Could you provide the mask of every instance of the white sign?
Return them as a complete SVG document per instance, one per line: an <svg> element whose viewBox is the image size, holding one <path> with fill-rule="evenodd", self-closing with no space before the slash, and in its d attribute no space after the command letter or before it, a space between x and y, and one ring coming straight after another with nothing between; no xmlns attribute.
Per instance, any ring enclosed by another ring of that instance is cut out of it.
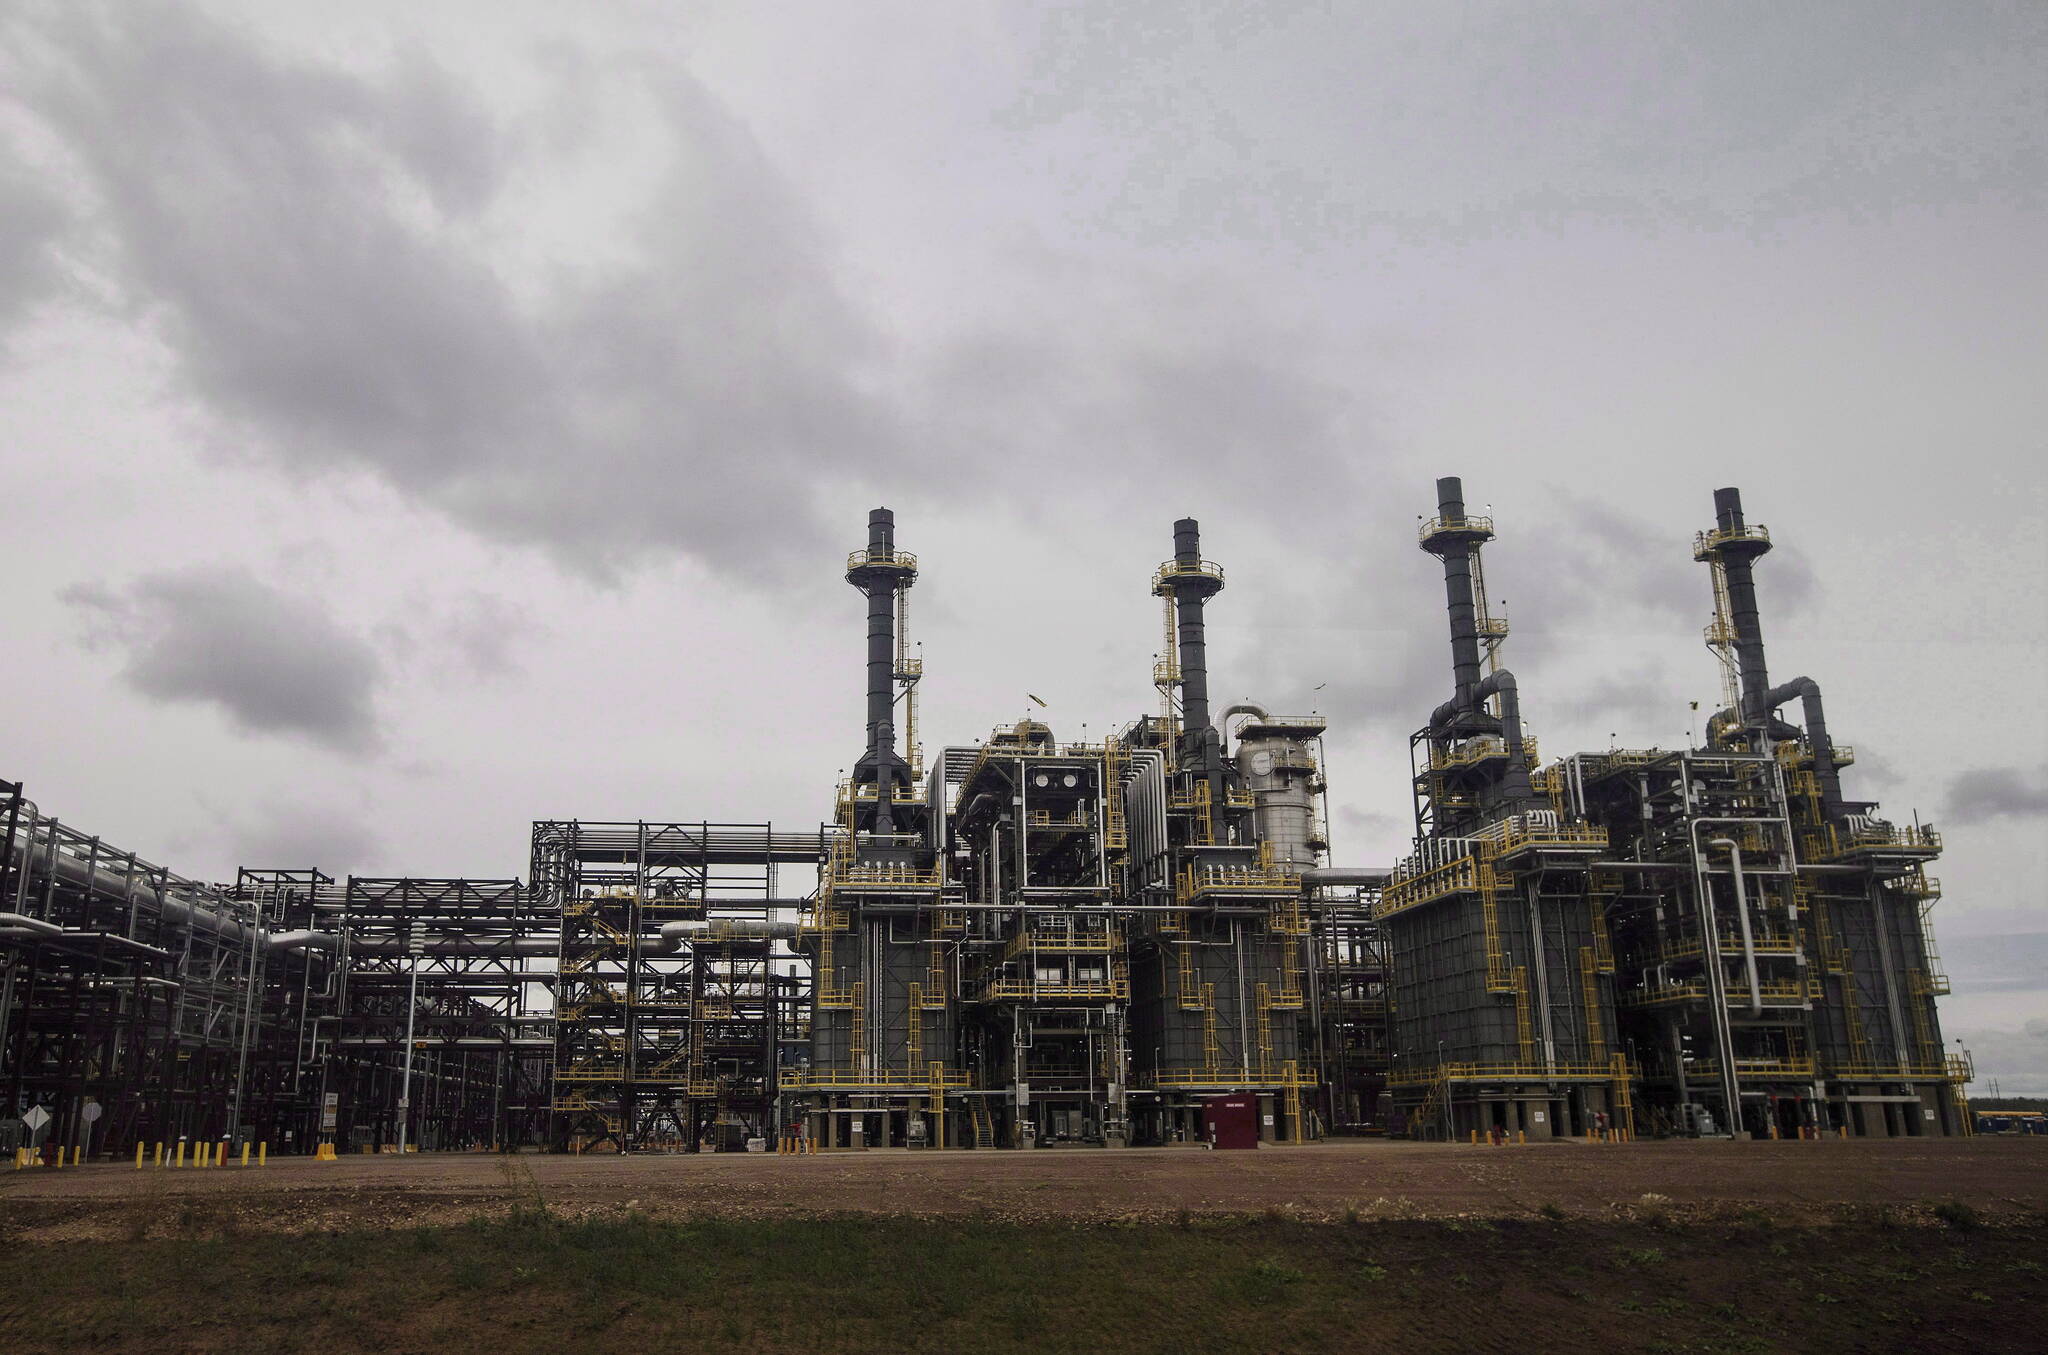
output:
<svg viewBox="0 0 2048 1355"><path fill-rule="evenodd" d="M1544 1111L1536 1110L1531 1113L1532 1122L1539 1123L1545 1122L1546 1115Z"/></svg>
<svg viewBox="0 0 2048 1355"><path fill-rule="evenodd" d="M100 1118L103 1112L103 1105L95 1101L89 1101L84 1106L81 1113L85 1122L89 1124Z"/></svg>
<svg viewBox="0 0 2048 1355"><path fill-rule="evenodd" d="M321 1128L323 1132L332 1131L336 1128L338 1112L338 1092L329 1092L324 1094L321 1118Z"/></svg>
<svg viewBox="0 0 2048 1355"><path fill-rule="evenodd" d="M31 1132L38 1131L48 1124L51 1117L49 1111L44 1107L39 1105L32 1108L23 1115L22 1120Z"/></svg>
<svg viewBox="0 0 2048 1355"><path fill-rule="evenodd" d="M1275 1117L1271 1114L1267 1114L1263 1116L1263 1124L1267 1127L1272 1127L1275 1123Z"/></svg>

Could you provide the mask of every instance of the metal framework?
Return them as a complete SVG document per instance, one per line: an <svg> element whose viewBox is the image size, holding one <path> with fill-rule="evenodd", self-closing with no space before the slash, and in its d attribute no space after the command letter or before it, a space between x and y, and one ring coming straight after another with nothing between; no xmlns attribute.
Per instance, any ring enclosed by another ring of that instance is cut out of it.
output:
<svg viewBox="0 0 2048 1355"><path fill-rule="evenodd" d="M1443 568L1453 691L1409 742L1416 836L1409 858L1387 869L1331 866L1322 718L1210 705L1205 612L1226 582L1187 518L1150 583L1166 628L1150 675L1161 704L1099 743L1065 742L1031 719L924 762L915 721L923 667L908 640L908 594L919 574L883 508L845 570L866 611L866 738L825 824L550 820L533 824L527 878L334 878L310 868L244 868L230 886L187 880L45 814L12 783L0 789L0 1133L94 1155L181 1140L258 1139L275 1149L619 1151L890 1146L983 1148L1198 1143L1209 1097L1251 1093L1269 1139L1396 1131L1446 1136L1733 1132L1756 1137L1967 1133L1967 1062L1945 1055L1934 1001L1949 989L1928 928L1939 836L1842 797L1853 751L1830 740L1817 683L1768 680L1753 567L1772 544L1726 489L1693 552L1709 569L1724 700L1700 747L1539 758L1480 561L1493 521L1466 513L1460 481L1444 479L1419 543Z"/></svg>

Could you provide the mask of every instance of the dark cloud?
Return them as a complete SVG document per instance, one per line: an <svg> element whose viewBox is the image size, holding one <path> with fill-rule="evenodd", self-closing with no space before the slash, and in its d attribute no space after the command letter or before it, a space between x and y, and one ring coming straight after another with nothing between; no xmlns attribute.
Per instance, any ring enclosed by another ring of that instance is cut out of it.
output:
<svg viewBox="0 0 2048 1355"><path fill-rule="evenodd" d="M638 220L606 249L629 260L607 274L560 267L557 287L540 300L519 296L475 245L512 154L506 136L448 76L420 57L369 77L294 62L185 7L57 8L19 42L30 101L76 162L135 310L158 324L189 392L235 431L246 456L300 473L364 471L492 536L544 547L575 567L603 574L659 552L686 552L736 575L769 571L816 535L816 495L893 457L889 419L859 386L875 338L833 288L818 238L745 131L686 75L555 64L557 79L586 81L587 101L631 88L658 106L666 168Z"/></svg>
<svg viewBox="0 0 2048 1355"><path fill-rule="evenodd" d="M1665 729L1690 717L1702 728L1711 711L1703 710L1694 716L1677 695L1677 685L1662 665L1637 663L1617 672L1600 674L1587 681L1558 684L1561 689L1547 692L1546 704L1556 719L1584 727L1605 723L1594 735L1609 734L1625 747L1642 741L1642 730Z"/></svg>
<svg viewBox="0 0 2048 1355"><path fill-rule="evenodd" d="M226 842L230 858L239 865L267 869L318 868L339 879L352 872L360 873L379 849L379 839L369 825L363 807L345 807L288 800L267 803L249 820L222 823L219 830Z"/></svg>
<svg viewBox="0 0 2048 1355"><path fill-rule="evenodd" d="M361 755L379 743L374 700L385 670L370 644L338 623L319 600L285 593L241 569L197 568L149 575L120 590L80 584L62 595L83 616L89 644L118 651L124 658L123 679L138 692L157 701L214 705L239 727L252 733L301 737L339 752Z"/></svg>
<svg viewBox="0 0 2048 1355"><path fill-rule="evenodd" d="M493 682L524 671L523 652L545 632L528 607L482 591L470 590L423 603L403 618L380 623L370 634L379 649L403 665L415 665L446 682Z"/></svg>
<svg viewBox="0 0 2048 1355"><path fill-rule="evenodd" d="M2038 818L2048 814L2048 772L2036 771L2032 773L2009 767L1969 769L1952 779L1947 790L1946 809L1950 819L1961 824L1979 824L2002 818Z"/></svg>
<svg viewBox="0 0 2048 1355"><path fill-rule="evenodd" d="M2001 1095L2037 1095L2048 1092L2048 1019L2032 1019L2016 1027L1957 1029L1948 1034L1966 1048L1974 1060L1976 1079L1972 1086L1976 1094L1988 1095L1990 1080L1997 1078Z"/></svg>
<svg viewBox="0 0 2048 1355"><path fill-rule="evenodd" d="M74 159L108 243L108 267L167 341L187 392L232 430L240 455L296 474L362 471L487 535L533 546L600 577L664 554L686 554L728 576L763 577L815 559L845 536L845 500L885 490L893 502L930 494L946 506L998 489L1029 514L1062 511L1036 484L1090 482L1105 499L1197 486L1210 499L1269 482L1228 505L1273 520L1333 520L1373 458L1369 420L1321 334L1276 322L1262 298L1206 268L1083 261L1051 251L1017 250L1004 299L918 352L899 351L837 284L833 250L747 130L687 73L554 59L545 66L567 105L636 99L660 142L653 188L598 263L553 259L540 292L516 290L476 246L496 224L509 165L543 176L575 143L492 120L455 79L417 55L376 76L306 65L187 10L145 5L95 19L66 8L35 30L26 82L48 127Z"/></svg>
<svg viewBox="0 0 2048 1355"><path fill-rule="evenodd" d="M55 289L61 276L51 250L70 218L61 200L21 168L7 162L7 143L0 139L0 339L4 339L9 326Z"/></svg>

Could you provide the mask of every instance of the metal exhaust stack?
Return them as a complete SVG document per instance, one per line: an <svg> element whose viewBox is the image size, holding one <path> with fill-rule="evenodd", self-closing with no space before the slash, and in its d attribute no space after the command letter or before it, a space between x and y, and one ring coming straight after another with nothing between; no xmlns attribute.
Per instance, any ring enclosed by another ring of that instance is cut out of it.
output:
<svg viewBox="0 0 2048 1355"><path fill-rule="evenodd" d="M1763 718L1759 705L1770 688L1753 577L1753 560L1772 549L1769 537L1760 531L1750 531L1744 519L1739 488L1729 487L1714 491L1717 526L1715 547L1726 581L1740 684L1741 716L1745 721Z"/></svg>
<svg viewBox="0 0 2048 1355"><path fill-rule="evenodd" d="M1174 558L1161 565L1153 580L1153 593L1173 600L1182 728L1178 743L1178 764L1210 783L1210 840L1218 840L1224 794L1221 739L1212 722L1207 681L1204 603L1224 587L1221 568L1201 558L1199 524L1194 518L1183 518L1174 523Z"/></svg>
<svg viewBox="0 0 2048 1355"><path fill-rule="evenodd" d="M1203 732L1212 728L1207 685L1204 606L1206 599L1222 588L1220 577L1212 579L1200 572L1199 523L1193 518L1184 518L1174 523L1175 575L1171 581L1176 607L1178 657L1181 680L1181 699L1184 736L1191 742L1200 742Z"/></svg>
<svg viewBox="0 0 2048 1355"><path fill-rule="evenodd" d="M893 711L894 697L896 594L915 583L916 557L897 552L894 546L894 516L888 508L875 508L869 516L869 546L849 557L846 580L866 594L868 605L867 657L866 661L867 733L866 749L854 768L854 786L873 784L878 789L873 831L881 835L895 832L893 801L896 787L909 787L909 767L896 752Z"/></svg>
<svg viewBox="0 0 2048 1355"><path fill-rule="evenodd" d="M1729 713L1739 726L1759 730L1764 739L1790 738L1798 732L1775 718L1778 708L1795 697L1801 699L1806 736L1819 789L1823 817L1833 820L1845 813L1839 775L1827 729L1820 688L1814 680L1803 676L1773 688L1769 681L1753 572L1754 560L1773 549L1769 534L1761 525L1751 526L1745 521L1739 488L1727 487L1715 490L1716 529L1710 534L1702 534L1696 543L1695 558L1709 563L1718 571L1726 599L1727 622L1738 674L1738 709Z"/></svg>
<svg viewBox="0 0 2048 1355"><path fill-rule="evenodd" d="M1481 664L1472 576L1472 553L1492 535L1490 520L1467 518L1460 477L1445 477L1437 480L1438 517L1426 526L1422 549L1438 556L1443 566L1454 669L1454 700L1457 713L1466 715L1477 707Z"/></svg>

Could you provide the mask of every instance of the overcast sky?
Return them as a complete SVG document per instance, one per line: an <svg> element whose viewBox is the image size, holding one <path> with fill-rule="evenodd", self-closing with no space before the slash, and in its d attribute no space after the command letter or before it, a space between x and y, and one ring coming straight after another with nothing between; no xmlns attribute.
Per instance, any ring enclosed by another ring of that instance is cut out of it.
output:
<svg viewBox="0 0 2048 1355"><path fill-rule="evenodd" d="M0 0L0 520L9 583L1 769L47 811L190 875L308 863L341 874L524 875L529 821L544 817L816 822L862 743L862 605L839 575L878 502L924 565L910 611L924 653L927 749L1038 711L1065 737L1098 737L1149 708L1160 613L1146 586L1178 516L1196 515L1230 586L1210 608L1214 695L1328 714L1337 858L1387 863L1406 846L1406 735L1450 689L1439 573L1412 533L1443 473L1499 521L1487 578L1516 630L1507 650L1544 753L1677 743L1718 692L1707 576L1688 548L1727 483L1781 544L1759 569L1773 676L1821 681L1836 737L1860 750L1847 789L1947 832L1938 928L1958 987L1944 1018L2007 1090L2048 1090L2048 719L2037 689L2047 655L2048 5L2014 4L998 4L46 3Z"/></svg>

